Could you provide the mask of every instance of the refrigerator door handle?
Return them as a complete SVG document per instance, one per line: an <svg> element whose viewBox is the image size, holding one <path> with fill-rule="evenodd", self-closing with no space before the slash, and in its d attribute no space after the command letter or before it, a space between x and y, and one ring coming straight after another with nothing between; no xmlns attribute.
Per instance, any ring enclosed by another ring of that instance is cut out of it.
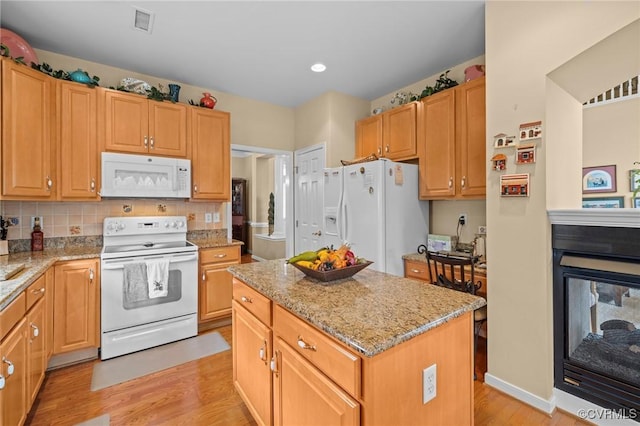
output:
<svg viewBox="0 0 640 426"><path fill-rule="evenodd" d="M336 216L336 222L337 234L338 238L342 241L344 240L343 229L342 230L343 222L343 201L344 193L345 192L341 191L338 203L338 206Z"/></svg>

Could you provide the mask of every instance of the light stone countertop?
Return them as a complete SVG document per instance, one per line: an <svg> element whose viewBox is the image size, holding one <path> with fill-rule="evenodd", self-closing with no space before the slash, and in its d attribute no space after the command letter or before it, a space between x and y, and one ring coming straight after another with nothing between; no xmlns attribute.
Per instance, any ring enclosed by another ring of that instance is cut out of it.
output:
<svg viewBox="0 0 640 426"><path fill-rule="evenodd" d="M273 301L365 356L371 357L438 326L466 312L480 308L487 303L483 298L424 283L416 280L399 277L367 269L359 272L351 278L327 283L322 283L306 277L302 272L287 264L285 259L274 260L237 265L227 268L233 275Z"/></svg>
<svg viewBox="0 0 640 426"><path fill-rule="evenodd" d="M201 248L212 248L234 246L240 246L244 244L243 242L225 237L210 237L206 238L192 238L187 240Z"/></svg>
<svg viewBox="0 0 640 426"><path fill-rule="evenodd" d="M10 254L1 258L0 263L0 270L7 271L14 269L16 265L23 264L25 268L10 279L5 281L0 281L0 311L3 309L21 293L25 289L37 279L51 266L57 262L62 261L95 258L99 258L102 247L88 247L78 246L58 249L48 249L38 252L23 252Z"/></svg>

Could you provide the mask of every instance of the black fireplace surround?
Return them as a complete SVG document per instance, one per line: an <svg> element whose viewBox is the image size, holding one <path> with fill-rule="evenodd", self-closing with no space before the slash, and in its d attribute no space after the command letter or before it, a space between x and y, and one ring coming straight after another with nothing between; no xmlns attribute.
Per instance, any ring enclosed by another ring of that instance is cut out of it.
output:
<svg viewBox="0 0 640 426"><path fill-rule="evenodd" d="M638 421L640 408L640 319L640 228L629 228L571 225L552 225L553 267L554 383L556 388Z"/></svg>

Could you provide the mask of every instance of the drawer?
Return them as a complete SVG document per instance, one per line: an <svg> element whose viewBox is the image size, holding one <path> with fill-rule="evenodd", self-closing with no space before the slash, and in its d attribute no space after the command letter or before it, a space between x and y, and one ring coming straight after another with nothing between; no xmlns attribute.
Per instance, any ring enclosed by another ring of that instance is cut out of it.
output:
<svg viewBox="0 0 640 426"><path fill-rule="evenodd" d="M229 246L225 247L200 249L200 264L217 263L238 263L240 258L240 246Z"/></svg>
<svg viewBox="0 0 640 426"><path fill-rule="evenodd" d="M351 352L343 345L289 312L277 304L274 308L274 333L287 343L343 389L356 398L360 398L361 382L361 358Z"/></svg>
<svg viewBox="0 0 640 426"><path fill-rule="evenodd" d="M261 294L238 279L234 278L233 281L233 299L235 300L255 316L264 324L271 327L271 300Z"/></svg>
<svg viewBox="0 0 640 426"><path fill-rule="evenodd" d="M22 319L26 312L26 297L23 291L19 296L0 312L0 341L4 338L17 322Z"/></svg>
<svg viewBox="0 0 640 426"><path fill-rule="evenodd" d="M423 281L430 282L430 278L428 269L428 265L426 262L422 262L409 260L404 260L405 270L405 277L410 278L418 279Z"/></svg>
<svg viewBox="0 0 640 426"><path fill-rule="evenodd" d="M45 293L46 282L45 275L43 274L25 290L26 298L26 309L27 311L39 300L44 297Z"/></svg>

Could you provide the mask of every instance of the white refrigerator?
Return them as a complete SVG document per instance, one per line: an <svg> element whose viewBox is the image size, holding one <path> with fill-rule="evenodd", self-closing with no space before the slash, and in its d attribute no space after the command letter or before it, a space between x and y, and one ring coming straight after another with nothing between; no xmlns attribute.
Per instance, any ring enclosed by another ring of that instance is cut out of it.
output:
<svg viewBox="0 0 640 426"><path fill-rule="evenodd" d="M336 249L344 242L348 243L355 255L374 262L369 268L399 276L404 276L402 255L415 252L420 244L426 244L428 231L429 215L429 201L420 201L418 197L418 166L381 159L375 161L334 168L324 169L323 246L333 245Z"/></svg>

